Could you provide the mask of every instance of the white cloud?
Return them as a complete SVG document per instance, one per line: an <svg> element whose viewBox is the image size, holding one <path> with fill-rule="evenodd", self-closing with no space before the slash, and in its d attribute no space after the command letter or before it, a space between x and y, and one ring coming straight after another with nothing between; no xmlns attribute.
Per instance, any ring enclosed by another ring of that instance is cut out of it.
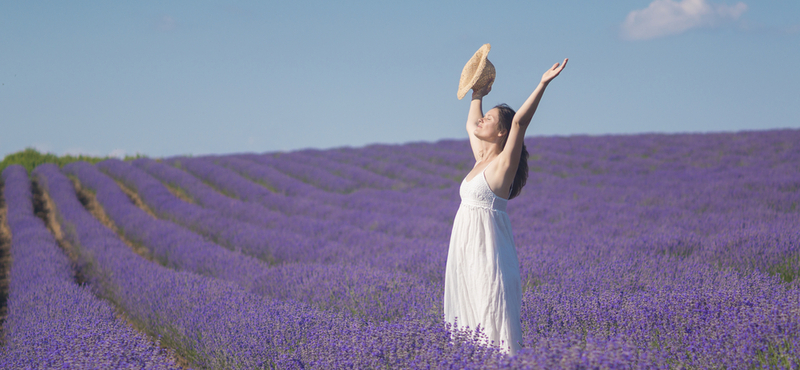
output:
<svg viewBox="0 0 800 370"><path fill-rule="evenodd" d="M747 5L741 2L731 6L723 4L716 4L710 3L705 0L684 0L680 1L668 0L655 0L645 9L631 11L627 16L621 27L621 34L623 38L631 40L641 40L681 33L694 28L707 27L714 27L726 21L737 20L747 9Z"/></svg>

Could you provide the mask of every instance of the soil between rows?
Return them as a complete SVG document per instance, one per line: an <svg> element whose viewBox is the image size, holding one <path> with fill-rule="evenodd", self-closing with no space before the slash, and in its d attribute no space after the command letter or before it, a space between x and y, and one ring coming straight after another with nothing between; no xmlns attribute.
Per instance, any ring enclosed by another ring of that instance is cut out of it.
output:
<svg viewBox="0 0 800 370"><path fill-rule="evenodd" d="M56 218L56 213L54 210L54 204L47 193L43 192L36 179L32 177L31 184L32 201L35 215L43 220L47 228L55 238L58 245L68 257L72 264L72 269L76 283L83 286L85 279L77 267L76 262L78 259L77 251L64 237L61 225Z"/></svg>
<svg viewBox="0 0 800 370"><path fill-rule="evenodd" d="M105 226L107 227L117 234L120 239L136 253L149 261L153 261L152 255L148 249L139 243L134 242L127 238L124 234L107 215L102 207L97 200L94 193L82 187L79 181L75 177L70 177L76 192L77 197L86 210Z"/></svg>
<svg viewBox="0 0 800 370"><path fill-rule="evenodd" d="M155 219L159 219L158 218L154 211L148 206L144 203L135 191L129 188L119 181L114 180L120 188L128 197L132 203ZM99 202L98 205L99 208Z"/></svg>

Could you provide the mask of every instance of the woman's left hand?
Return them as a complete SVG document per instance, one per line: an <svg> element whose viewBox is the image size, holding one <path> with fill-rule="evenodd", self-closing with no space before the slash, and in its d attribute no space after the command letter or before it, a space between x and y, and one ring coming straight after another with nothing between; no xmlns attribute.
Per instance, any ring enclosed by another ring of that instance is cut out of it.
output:
<svg viewBox="0 0 800 370"><path fill-rule="evenodd" d="M547 84L553 79L560 74L560 73L564 68L568 62L568 58L565 58L563 62L554 64L551 68L544 73L540 83Z"/></svg>

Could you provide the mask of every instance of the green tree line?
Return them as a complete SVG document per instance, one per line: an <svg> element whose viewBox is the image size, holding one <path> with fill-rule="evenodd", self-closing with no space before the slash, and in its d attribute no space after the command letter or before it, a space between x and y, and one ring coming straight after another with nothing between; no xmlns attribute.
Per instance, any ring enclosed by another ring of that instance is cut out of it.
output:
<svg viewBox="0 0 800 370"><path fill-rule="evenodd" d="M7 167L13 164L18 164L24 166L29 173L37 166L44 163L52 163L56 164L60 167L71 162L84 161L94 164L101 161L111 158L107 156L103 157L80 155L76 156L70 155L66 155L58 156L51 153L42 153L32 148L27 149L7 155L0 163L0 173ZM135 156L126 156L124 160L131 160L136 158L143 157L140 153Z"/></svg>

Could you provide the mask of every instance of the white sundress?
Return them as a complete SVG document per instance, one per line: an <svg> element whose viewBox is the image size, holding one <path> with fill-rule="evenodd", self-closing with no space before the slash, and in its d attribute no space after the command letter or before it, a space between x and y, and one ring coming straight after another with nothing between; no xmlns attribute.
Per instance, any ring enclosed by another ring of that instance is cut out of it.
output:
<svg viewBox="0 0 800 370"><path fill-rule="evenodd" d="M485 178L484 170L469 181L463 180L460 187L461 203L455 218L451 235L445 275L444 306L445 320L450 323L457 322L458 326L474 329L480 326L490 340L513 355L519 350L522 339L520 316L521 304L521 286L518 260L510 222L506 209L508 200L497 196L490 188Z"/></svg>

